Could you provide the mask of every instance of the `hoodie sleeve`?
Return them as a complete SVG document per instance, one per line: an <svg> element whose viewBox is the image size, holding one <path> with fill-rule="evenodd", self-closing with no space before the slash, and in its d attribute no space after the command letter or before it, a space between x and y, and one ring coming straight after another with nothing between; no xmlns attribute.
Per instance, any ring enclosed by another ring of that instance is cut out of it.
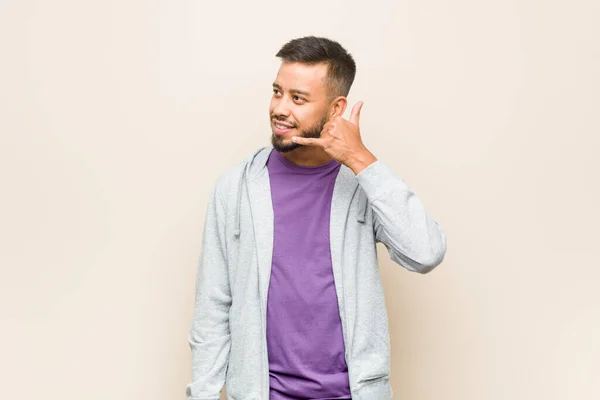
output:
<svg viewBox="0 0 600 400"><path fill-rule="evenodd" d="M402 179L395 174L381 161L377 160L356 175L359 184L365 193L373 212L373 222L376 241L385 245L392 260L408 270L425 274L433 269L442 262L446 251L446 235L440 224L428 214L421 201Z"/></svg>
<svg viewBox="0 0 600 400"><path fill-rule="evenodd" d="M186 389L187 400L218 400L225 381L230 349L229 311L232 300L230 290L226 256L224 226L224 207L219 197L216 187L212 191L207 209L203 234L201 253L198 264L196 283L195 304L192 324L189 335L189 344L191 349L192 369L192 378Z"/></svg>

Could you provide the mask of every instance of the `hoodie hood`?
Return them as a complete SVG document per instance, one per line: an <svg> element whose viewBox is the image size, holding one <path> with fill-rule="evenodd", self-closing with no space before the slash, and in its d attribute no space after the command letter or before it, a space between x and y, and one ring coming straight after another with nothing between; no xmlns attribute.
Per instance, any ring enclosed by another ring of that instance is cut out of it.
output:
<svg viewBox="0 0 600 400"><path fill-rule="evenodd" d="M266 170L266 163L273 148L272 144L259 149L249 157L243 161L243 165L240 178L238 182L235 222L235 236L239 236L241 233L240 221L242 192L243 194L244 190L249 197L248 186L248 181L251 181ZM366 219L366 215L368 200L366 195L363 190L359 190L359 206L356 217L358 222L364 223ZM349 168L344 165L341 165L341 168Z"/></svg>

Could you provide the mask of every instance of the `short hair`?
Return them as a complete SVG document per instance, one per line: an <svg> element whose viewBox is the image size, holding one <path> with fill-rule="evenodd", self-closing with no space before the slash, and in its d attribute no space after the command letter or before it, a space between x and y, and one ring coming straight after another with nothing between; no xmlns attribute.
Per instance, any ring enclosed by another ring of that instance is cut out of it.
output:
<svg viewBox="0 0 600 400"><path fill-rule="evenodd" d="M283 62L290 63L297 62L311 65L325 62L328 66L326 82L329 88L329 98L332 99L337 96L348 96L350 89L355 77L356 71L356 65L353 57L337 42L323 37L307 36L306 37L298 38L292 40L287 43L277 52L276 57L280 57Z"/></svg>

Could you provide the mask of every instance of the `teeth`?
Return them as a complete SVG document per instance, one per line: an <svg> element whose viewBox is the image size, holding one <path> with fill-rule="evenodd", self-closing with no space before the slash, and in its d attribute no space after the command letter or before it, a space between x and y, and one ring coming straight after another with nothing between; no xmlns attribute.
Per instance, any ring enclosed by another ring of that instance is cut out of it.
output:
<svg viewBox="0 0 600 400"><path fill-rule="evenodd" d="M277 128L282 129L289 129L290 127L283 125L275 124Z"/></svg>

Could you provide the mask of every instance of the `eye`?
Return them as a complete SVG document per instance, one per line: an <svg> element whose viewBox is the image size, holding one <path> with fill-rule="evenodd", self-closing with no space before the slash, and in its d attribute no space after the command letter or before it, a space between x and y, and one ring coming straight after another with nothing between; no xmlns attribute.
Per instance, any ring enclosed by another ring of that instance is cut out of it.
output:
<svg viewBox="0 0 600 400"><path fill-rule="evenodd" d="M294 101L302 102L306 100L298 96L293 96Z"/></svg>
<svg viewBox="0 0 600 400"><path fill-rule="evenodd" d="M279 92L279 90L277 89L273 89L273 93L276 94L280 93Z"/></svg>

